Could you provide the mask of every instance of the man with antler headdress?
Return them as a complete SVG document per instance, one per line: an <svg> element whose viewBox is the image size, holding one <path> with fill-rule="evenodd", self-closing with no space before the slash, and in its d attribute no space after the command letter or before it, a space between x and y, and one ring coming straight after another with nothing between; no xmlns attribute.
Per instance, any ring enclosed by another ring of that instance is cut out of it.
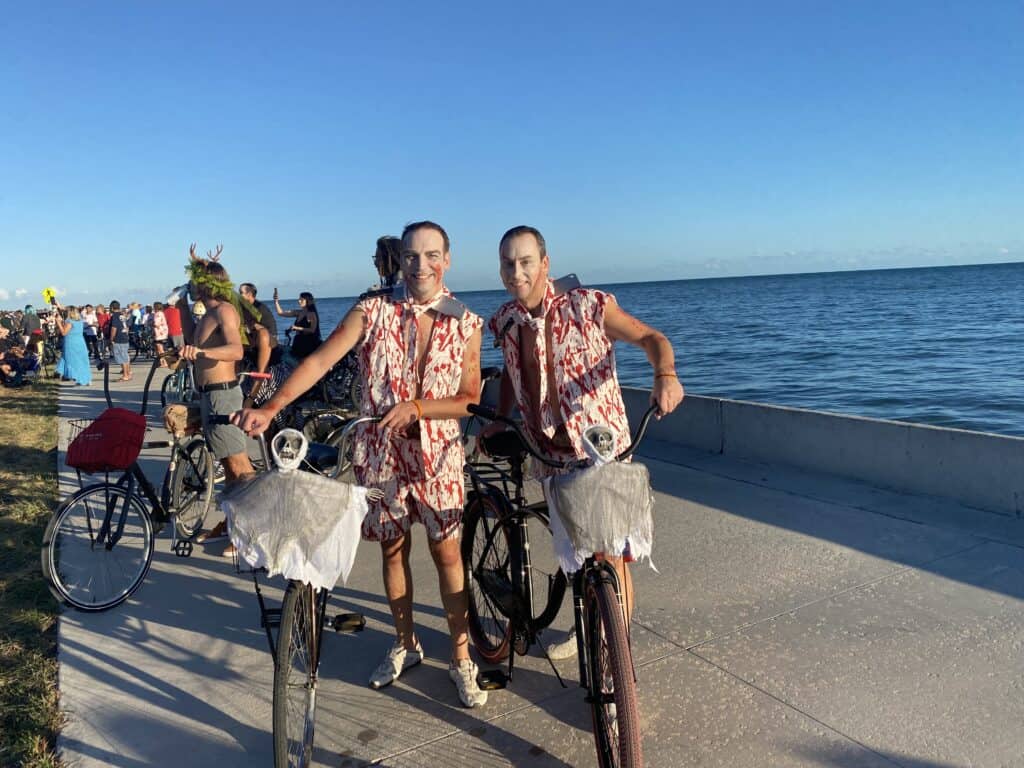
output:
<svg viewBox="0 0 1024 768"><path fill-rule="evenodd" d="M204 429L210 449L223 466L227 482L232 482L253 472L244 433L235 425L212 425L208 423L211 415L229 415L242 408L243 398L236 371L236 363L243 357L243 341L238 298L226 269L218 260L224 247L219 245L215 253L208 252L205 259L197 257L194 243L190 248L190 263L186 268L189 278L189 294L193 301L202 301L207 311L196 325L186 303L180 313L186 343L181 352L183 359L193 361L197 386L202 394L201 405ZM223 535L224 523L220 523L214 530L199 539L205 542ZM233 551L230 544L226 555ZM178 304L185 302L184 296Z"/></svg>

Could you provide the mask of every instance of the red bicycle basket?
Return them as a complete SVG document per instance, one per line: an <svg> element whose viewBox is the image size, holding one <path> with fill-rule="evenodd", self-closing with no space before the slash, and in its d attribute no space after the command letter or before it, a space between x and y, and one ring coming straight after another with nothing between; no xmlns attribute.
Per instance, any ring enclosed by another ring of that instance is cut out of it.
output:
<svg viewBox="0 0 1024 768"><path fill-rule="evenodd" d="M128 469L135 461L141 450L146 429L146 421L144 416L136 412L120 408L109 408L74 438L67 450L66 465L88 473Z"/></svg>

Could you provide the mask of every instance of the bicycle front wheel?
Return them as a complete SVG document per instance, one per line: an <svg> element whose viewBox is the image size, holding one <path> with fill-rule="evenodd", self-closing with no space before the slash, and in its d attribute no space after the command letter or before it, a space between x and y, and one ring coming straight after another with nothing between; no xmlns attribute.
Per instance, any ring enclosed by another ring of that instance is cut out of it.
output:
<svg viewBox="0 0 1024 768"><path fill-rule="evenodd" d="M512 586L511 546L506 526L499 522L502 513L493 497L472 494L464 511L462 540L460 545L465 571L465 584L469 599L468 628L475 647L483 660L489 663L497 663L508 657L512 632L511 622L483 587L481 581L486 578L505 581Z"/></svg>
<svg viewBox="0 0 1024 768"><path fill-rule="evenodd" d="M586 621L589 681L589 695L599 765L603 768L639 768L643 763L638 704L630 648L622 609L610 578L599 576L586 586L584 606Z"/></svg>
<svg viewBox="0 0 1024 768"><path fill-rule="evenodd" d="M52 593L57 599L79 610L93 612L106 610L126 600L142 583L150 567L154 548L152 524L148 510L140 497L117 485L105 483L86 487L66 500L53 515L45 531L41 555L43 572Z"/></svg>
<svg viewBox="0 0 1024 768"><path fill-rule="evenodd" d="M283 599L276 652L273 699L273 732L275 768L301 768L311 764L314 736L319 634L318 597L311 586L302 582L290 581Z"/></svg>
<svg viewBox="0 0 1024 768"><path fill-rule="evenodd" d="M176 466L170 479L171 497L171 509L175 515L175 527L179 538L191 539L202 530L203 524L213 502L215 475L214 461L204 438L196 436L179 449Z"/></svg>
<svg viewBox="0 0 1024 768"><path fill-rule="evenodd" d="M178 377L177 373L170 373L165 377L161 386L160 400L162 407L166 407L170 403L177 403L180 399L177 390L177 385Z"/></svg>

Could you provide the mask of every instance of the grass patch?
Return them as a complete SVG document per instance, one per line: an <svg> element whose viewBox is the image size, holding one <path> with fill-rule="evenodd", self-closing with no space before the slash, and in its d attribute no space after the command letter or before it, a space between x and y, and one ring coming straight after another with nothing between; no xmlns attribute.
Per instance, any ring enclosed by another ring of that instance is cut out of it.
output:
<svg viewBox="0 0 1024 768"><path fill-rule="evenodd" d="M57 499L58 485L56 460L58 385L42 379L21 389L0 389L0 765L36 768L60 765L54 750L61 719L57 687L56 634L58 609L41 574L39 552L44 531Z"/></svg>

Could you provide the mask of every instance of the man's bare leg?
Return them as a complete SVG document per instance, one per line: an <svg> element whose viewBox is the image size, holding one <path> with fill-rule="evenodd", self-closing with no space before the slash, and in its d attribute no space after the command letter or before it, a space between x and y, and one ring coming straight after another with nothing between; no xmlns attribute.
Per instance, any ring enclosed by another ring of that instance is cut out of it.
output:
<svg viewBox="0 0 1024 768"><path fill-rule="evenodd" d="M225 479L227 483L232 483L254 474L254 470L248 454L244 453L240 453L223 458L220 460L225 472Z"/></svg>
<svg viewBox="0 0 1024 768"><path fill-rule="evenodd" d="M391 610L395 626L397 641L407 649L414 651L416 644L412 613L413 599L412 576L409 560L411 545L411 536L408 533L391 541L381 542L383 578L386 596Z"/></svg>
<svg viewBox="0 0 1024 768"><path fill-rule="evenodd" d="M465 576L458 535L453 535L441 541L430 541L430 550L438 571L441 598L444 606L452 643L452 662L457 662L469 658L468 635L468 594L465 588Z"/></svg>

